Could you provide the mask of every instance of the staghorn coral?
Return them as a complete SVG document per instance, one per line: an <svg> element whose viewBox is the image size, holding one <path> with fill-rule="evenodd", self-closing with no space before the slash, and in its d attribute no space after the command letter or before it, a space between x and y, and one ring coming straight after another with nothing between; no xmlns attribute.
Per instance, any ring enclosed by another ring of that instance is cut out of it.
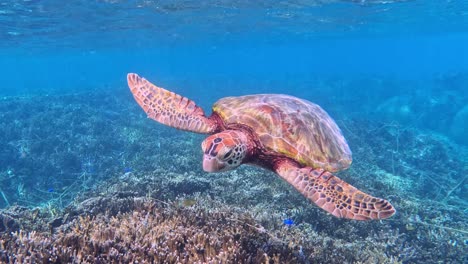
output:
<svg viewBox="0 0 468 264"><path fill-rule="evenodd" d="M128 180L124 185L127 191L123 192L113 187L105 187L109 192L100 196L87 195L86 199L66 209L58 228L42 231L36 226L29 227L25 222L22 227L0 233L0 262L21 263L40 263L43 259L47 263L128 263L132 262L147 263L177 263L174 259L179 258L179 263L208 263L210 258L216 263L300 263L424 263L429 259L444 259L452 263L463 263L464 253L463 234L422 224L420 219L411 219L405 228L405 220L397 219L380 223L373 222L359 223L339 220L319 213L314 208L290 209L286 211L299 222L289 228L282 223L285 215L273 205L267 209L260 205L246 208L227 204L203 194L185 195L169 203L136 196L133 188L141 188L143 182L150 178L140 178L138 184Z"/></svg>
<svg viewBox="0 0 468 264"><path fill-rule="evenodd" d="M302 258L298 250L281 243L273 244L269 243L270 236L260 228L256 227L254 220L246 215L237 214L231 211L207 210L197 205L190 207L169 206L165 203L147 201L142 203L134 210L130 212L113 216L106 214L100 214L96 216L81 216L68 225L63 226L59 231L52 235L46 233L17 231L12 233L4 233L1 238L0 249L0 260L4 262L17 263L36 263L40 262L61 263L219 263L259 263L267 260L271 263L300 262Z"/></svg>

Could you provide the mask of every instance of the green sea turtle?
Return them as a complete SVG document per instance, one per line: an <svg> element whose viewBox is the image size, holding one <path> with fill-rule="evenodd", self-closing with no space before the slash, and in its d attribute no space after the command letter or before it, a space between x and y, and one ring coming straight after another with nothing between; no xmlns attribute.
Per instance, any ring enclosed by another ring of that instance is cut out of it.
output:
<svg viewBox="0 0 468 264"><path fill-rule="evenodd" d="M189 99L156 86L136 74L130 73L127 77L129 87L134 97L150 118L168 126L197 133L210 134L202 143L203 157L203 169L208 172L231 170L242 164L256 165L273 171L290 184L307 198L323 209L337 217L359 220L382 219L388 218L395 213L395 209L388 201L368 195L333 175L332 173L349 167L352 160L350 149L338 126L328 114L319 106L308 101L291 96L278 94L264 94L222 98L214 104L212 115L208 117L201 108Z"/></svg>

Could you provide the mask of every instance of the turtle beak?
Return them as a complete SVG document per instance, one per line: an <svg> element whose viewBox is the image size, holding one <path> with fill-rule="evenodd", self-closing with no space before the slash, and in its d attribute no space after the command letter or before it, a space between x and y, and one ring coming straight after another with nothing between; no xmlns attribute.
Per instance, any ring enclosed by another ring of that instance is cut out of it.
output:
<svg viewBox="0 0 468 264"><path fill-rule="evenodd" d="M210 155L205 154L203 158L203 167L204 171L209 172L215 172L223 170L225 166L224 164L219 162L217 158Z"/></svg>

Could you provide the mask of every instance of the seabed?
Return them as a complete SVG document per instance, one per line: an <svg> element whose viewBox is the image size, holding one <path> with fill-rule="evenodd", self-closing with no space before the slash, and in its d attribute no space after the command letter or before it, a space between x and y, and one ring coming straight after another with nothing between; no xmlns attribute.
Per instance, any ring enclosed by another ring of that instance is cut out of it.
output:
<svg viewBox="0 0 468 264"><path fill-rule="evenodd" d="M177 131L149 121L127 93L117 95L96 91L81 94L20 97L8 97L0 101L0 133L4 139L0 140L0 205L5 208L0 212L0 261L7 263L430 263L468 263L467 178L468 173L467 148L452 142L444 136L389 122L356 117L337 120L353 151L354 161L350 169L339 173L340 177L363 190L391 201L398 213L389 220L366 222L337 219L311 204L291 187L272 173L258 168L243 166L232 172L209 174L202 172L200 146L203 136Z"/></svg>

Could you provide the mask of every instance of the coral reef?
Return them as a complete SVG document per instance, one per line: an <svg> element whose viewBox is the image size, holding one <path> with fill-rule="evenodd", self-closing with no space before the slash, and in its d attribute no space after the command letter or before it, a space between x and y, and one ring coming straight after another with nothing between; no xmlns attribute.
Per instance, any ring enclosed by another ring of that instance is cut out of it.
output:
<svg viewBox="0 0 468 264"><path fill-rule="evenodd" d="M201 169L197 160L188 157L197 155L198 149L194 148L200 137L196 135L185 137L181 135L173 135L173 131L166 129L156 129L148 124L136 107L127 97L117 94L109 94L105 92L16 98L0 101L0 112L3 116L0 120L0 190L0 207L17 204L24 206L41 206L53 209L65 207L77 194L94 188L94 184L127 171L142 170L150 170L160 168L189 171L195 168ZM184 153L174 152L174 156L162 155L163 150L172 144L173 139L178 142L178 147L186 149Z"/></svg>
<svg viewBox="0 0 468 264"><path fill-rule="evenodd" d="M47 215L33 218L34 210L27 214L28 209L21 209L22 217L11 220L9 228L1 232L1 260L7 262L22 261L39 262L45 258L57 263L80 262L147 262L156 261L174 263L177 255L181 263L206 262L211 258L226 263L315 263L426 263L428 259L457 263L466 262L466 215L452 207L443 208L428 201L394 199L400 213L392 220L381 222L357 222L337 219L312 206L288 186L277 180L268 191L268 184L275 175L259 170L241 170L241 173L226 173L214 179L212 186L201 193L176 194L163 178L167 177L169 182L180 177L174 173L167 174L163 171L140 174L126 173L119 178L111 179L93 191L80 197L57 216ZM264 192L240 188L234 191L239 199L230 198L230 186L225 184L238 181L251 185L259 184ZM206 182L206 174L186 175L194 182ZM41 219L43 228L33 225L31 219ZM285 225L283 219L294 219L294 225ZM195 239L203 234L203 239Z"/></svg>
<svg viewBox="0 0 468 264"><path fill-rule="evenodd" d="M305 257L303 252L289 247L283 243L269 243L270 238L264 230L255 226L255 221L247 215L241 215L231 211L209 210L196 205L189 207L182 207L165 203L148 201L140 201L131 212L112 215L105 213L92 217L88 215L79 217L53 235L35 232L26 233L22 231L2 235L0 259L5 262L32 263L45 261L55 263L165 263L258 263L272 260L272 263L297 262L303 261Z"/></svg>
<svg viewBox="0 0 468 264"><path fill-rule="evenodd" d="M0 206L7 207L0 211L0 262L64 263L73 262L156 262L165 260L169 263L182 262L214 262L243 263L423 263L427 262L468 263L468 213L466 209L468 197L468 150L440 134L385 119L369 120L350 114L353 118L337 120L353 151L354 161L350 169L339 173L340 177L363 190L392 201L398 213L390 220L379 222L358 222L336 219L315 207L273 173L253 167L243 166L234 171L214 174L204 173L201 168L199 144L204 136L178 132L146 120L128 94L111 96L105 92L96 93L28 98L14 98L0 102ZM383 102L373 102L370 95L368 104L374 107ZM376 81L383 88L394 84ZM414 94L405 100L416 103ZM353 105L352 97L342 103ZM387 90L388 99L396 96Z"/></svg>

